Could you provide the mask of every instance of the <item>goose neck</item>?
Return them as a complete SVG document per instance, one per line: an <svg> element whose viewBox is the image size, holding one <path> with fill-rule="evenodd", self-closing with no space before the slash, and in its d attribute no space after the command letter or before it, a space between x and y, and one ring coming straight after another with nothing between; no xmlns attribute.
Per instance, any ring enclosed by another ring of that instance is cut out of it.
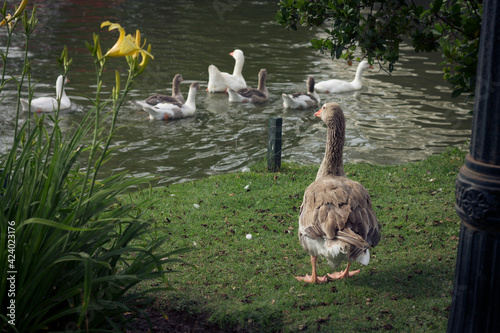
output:
<svg viewBox="0 0 500 333"><path fill-rule="evenodd" d="M189 106L189 107L194 109L195 107L196 90L198 89L191 87L189 90L187 99L185 105Z"/></svg>
<svg viewBox="0 0 500 333"><path fill-rule="evenodd" d="M244 59L239 57L235 59L235 64L233 72L234 77L235 76L239 76L242 74L242 70L244 63Z"/></svg>
<svg viewBox="0 0 500 333"><path fill-rule="evenodd" d="M356 71L355 78L353 82L360 83L361 83L362 77L362 76L364 69L359 66L358 67Z"/></svg>
<svg viewBox="0 0 500 333"><path fill-rule="evenodd" d="M343 151L345 130L339 128L329 127L327 131L327 140L326 144L325 153L323 160L318 171L316 179L320 178L324 176L341 176L345 177L343 162Z"/></svg>
<svg viewBox="0 0 500 333"><path fill-rule="evenodd" d="M315 90L314 91L315 82L314 78L309 78L307 82L308 93L311 94L313 94Z"/></svg>
<svg viewBox="0 0 500 333"><path fill-rule="evenodd" d="M176 96L180 94L180 82L174 80L173 85L173 87L172 96Z"/></svg>
<svg viewBox="0 0 500 333"><path fill-rule="evenodd" d="M266 89L265 82L266 79L264 75L262 75L259 79L258 85L257 89L261 91L264 91Z"/></svg>
<svg viewBox="0 0 500 333"><path fill-rule="evenodd" d="M64 83L59 84L61 85L57 85L56 90L56 98L59 99L63 100L62 99L67 97L64 87Z"/></svg>

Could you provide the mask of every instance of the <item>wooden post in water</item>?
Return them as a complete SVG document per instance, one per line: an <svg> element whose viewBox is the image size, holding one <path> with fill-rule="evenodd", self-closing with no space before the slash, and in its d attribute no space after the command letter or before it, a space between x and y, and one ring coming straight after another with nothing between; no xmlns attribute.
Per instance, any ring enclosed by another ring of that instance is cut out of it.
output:
<svg viewBox="0 0 500 333"><path fill-rule="evenodd" d="M464 332L500 332L500 71L498 67L500 48L500 0L484 0L483 17L480 41L473 120L470 150L457 178L456 189L456 210L462 221L461 225L452 301L448 323L447 332L451 333Z"/></svg>
<svg viewBox="0 0 500 333"><path fill-rule="evenodd" d="M281 166L281 153L282 131L282 118L278 118L270 117L268 125L268 149L267 158L268 170L275 172L279 170Z"/></svg>

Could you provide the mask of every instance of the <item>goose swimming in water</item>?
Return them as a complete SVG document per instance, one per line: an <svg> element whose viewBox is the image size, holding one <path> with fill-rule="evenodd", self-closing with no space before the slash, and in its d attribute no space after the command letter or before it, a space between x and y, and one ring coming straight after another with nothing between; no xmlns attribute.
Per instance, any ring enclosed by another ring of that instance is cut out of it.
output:
<svg viewBox="0 0 500 333"><path fill-rule="evenodd" d="M320 99L319 95L315 91L315 82L314 77L310 76L307 81L307 93L282 94L283 102L283 107L287 108L298 109L304 109L308 108L315 107L320 103Z"/></svg>
<svg viewBox="0 0 500 333"><path fill-rule="evenodd" d="M242 74L242 70L244 63L244 55L242 51L237 49L229 54L235 59L235 63L233 73L231 74L225 72L221 72L216 66L210 65L208 70L209 72L209 78L207 90L209 92L225 92L229 88L235 90L241 89L247 87L246 82Z"/></svg>
<svg viewBox="0 0 500 333"><path fill-rule="evenodd" d="M56 81L56 97L41 97L31 100L31 106L28 100L24 99L20 100L24 111L30 110L33 112L52 112L58 109L58 99L60 99L59 110L65 110L71 108L71 101L67 95L64 88L64 84L70 81L64 76L60 74Z"/></svg>
<svg viewBox="0 0 500 333"><path fill-rule="evenodd" d="M184 98L180 90L180 84L183 80L182 74L176 74L173 79L172 86L172 95L170 96L160 94L156 94L149 97L144 101L150 105L155 105L161 103L172 103L176 101L183 103L185 102Z"/></svg>
<svg viewBox="0 0 500 333"><path fill-rule="evenodd" d="M340 93L358 90L362 88L362 75L365 70L373 67L365 60L358 65L355 76L354 80L350 82L336 79L318 82L315 86L315 91L322 93Z"/></svg>
<svg viewBox="0 0 500 333"><path fill-rule="evenodd" d="M166 102L155 105L150 105L145 102L138 102L139 106L140 104L144 110L149 113L149 118L153 120L166 120L179 119L193 116L195 115L196 107L195 99L197 90L201 89L198 82L193 82L190 87L186 103L184 104L177 102L168 103Z"/></svg>
<svg viewBox="0 0 500 333"><path fill-rule="evenodd" d="M253 88L246 88L240 89L236 91L232 89L228 88L229 102L251 103L257 104L259 103L263 103L269 100L269 95L268 90L265 84L266 82L267 73L266 69L261 69L258 76L259 80L257 89Z"/></svg>

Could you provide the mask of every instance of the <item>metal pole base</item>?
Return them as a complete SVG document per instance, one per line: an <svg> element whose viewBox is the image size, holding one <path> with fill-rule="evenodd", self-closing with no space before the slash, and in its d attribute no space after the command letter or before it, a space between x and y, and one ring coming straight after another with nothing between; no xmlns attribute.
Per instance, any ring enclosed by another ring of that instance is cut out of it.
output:
<svg viewBox="0 0 500 333"><path fill-rule="evenodd" d="M500 166L481 163L468 155L457 179L456 190L456 210L462 221L459 243L453 295L447 332L451 333L462 332L500 332Z"/></svg>

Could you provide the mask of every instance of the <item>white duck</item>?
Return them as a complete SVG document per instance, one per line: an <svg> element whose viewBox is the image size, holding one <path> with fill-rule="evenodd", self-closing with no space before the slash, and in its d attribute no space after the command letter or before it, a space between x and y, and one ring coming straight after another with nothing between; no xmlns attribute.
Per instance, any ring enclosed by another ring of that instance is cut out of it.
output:
<svg viewBox="0 0 500 333"><path fill-rule="evenodd" d="M222 72L214 65L210 65L208 69L209 73L209 78L207 90L209 92L225 92L228 87L234 90L242 89L247 87L244 77L242 75L242 70L244 63L244 55L242 51L237 49L229 54L235 59L235 64L233 74Z"/></svg>
<svg viewBox="0 0 500 333"><path fill-rule="evenodd" d="M269 96L267 87L265 85L267 74L266 69L260 69L258 76L258 88L246 88L240 89L236 91L230 88L228 88L229 101L232 102L249 103L253 103L257 104L259 103L263 103L269 100Z"/></svg>
<svg viewBox="0 0 500 333"><path fill-rule="evenodd" d="M305 109L317 106L320 102L320 97L315 91L315 82L314 77L310 76L307 81L307 93L282 94L283 101L283 105L285 108L300 109Z"/></svg>
<svg viewBox="0 0 500 333"><path fill-rule="evenodd" d="M177 101L181 103L185 102L184 98L180 90L180 84L183 80L182 74L176 74L173 79L172 86L172 95L170 96L160 94L156 94L149 97L145 100L146 104L155 105L159 103L171 103Z"/></svg>
<svg viewBox="0 0 500 333"><path fill-rule="evenodd" d="M370 197L367 191L360 183L346 178L343 166L343 149L345 138L345 119L341 107L336 103L326 103L315 115L323 120L327 126L327 140L324 158L321 164L315 181L309 185L305 191L303 202L300 208L299 223L299 240L305 251L311 256L312 270L312 275L299 276L295 279L311 283L326 282L327 276L317 276L316 269L317 257L321 255L326 258L329 265L333 268L337 267L342 261L348 261L347 267L344 271L326 275L333 279L346 278L358 274L359 270L349 272L350 263L356 261L364 265L368 264L370 259L369 248L377 245L380 239L380 226L373 211Z"/></svg>
<svg viewBox="0 0 500 333"><path fill-rule="evenodd" d="M56 81L56 97L41 97L31 100L31 109L30 106L29 101L25 99L21 99L22 106L24 111L30 110L34 112L52 112L58 109L58 98L60 101L59 110L63 110L71 108L71 102L65 91L64 86L65 83L70 82L64 75L59 75Z"/></svg>
<svg viewBox="0 0 500 333"><path fill-rule="evenodd" d="M319 82L315 86L315 91L322 93L339 93L357 90L361 89L362 85L362 74L365 69L374 68L364 59L358 66L354 80L350 82L341 80L335 79Z"/></svg>
<svg viewBox="0 0 500 333"><path fill-rule="evenodd" d="M149 118L153 120L163 120L178 119L187 117L194 116L196 109L195 96L196 98L196 91L201 88L197 82L193 82L190 87L186 103L184 104L178 102L168 103L159 103L153 106L148 104L145 102L137 102L142 106L145 111L149 113Z"/></svg>

